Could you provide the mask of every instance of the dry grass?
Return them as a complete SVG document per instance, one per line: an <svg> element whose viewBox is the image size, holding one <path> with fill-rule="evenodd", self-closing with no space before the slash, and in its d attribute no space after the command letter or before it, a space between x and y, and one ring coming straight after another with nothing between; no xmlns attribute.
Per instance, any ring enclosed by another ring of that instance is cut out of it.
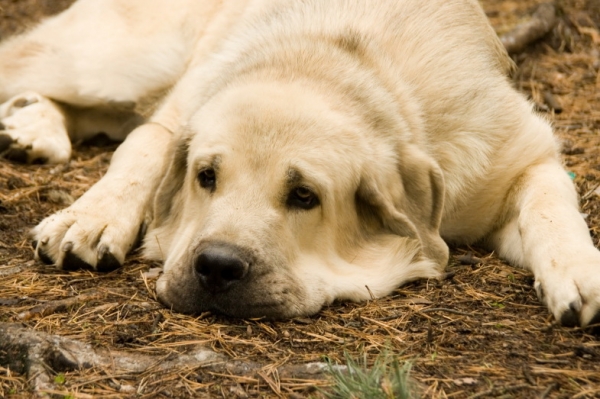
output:
<svg viewBox="0 0 600 399"><path fill-rule="evenodd" d="M153 367L140 374L120 373L111 367L82 370L55 370L55 394L79 397L291 397L320 396L315 387L327 384L320 374L298 378L285 367L328 359L343 363L345 351L358 358L364 352L371 363L381 351L392 350L400 361L413 361L412 373L426 398L505 397L558 397L587 398L600 397L600 341L588 331L558 327L534 295L531 274L508 266L492 255L476 248L454 248L447 280L423 281L405 285L386 298L361 304L335 304L315 316L283 322L231 319L210 314L192 317L170 312L154 300L155 266L133 254L123 269L107 274L60 271L33 261L27 230L83 193L106 170L113 148L77 147L71 162L65 166L23 166L0 161L0 322L20 323L33 330L67 337L104 348L165 357L201 344L236 360L260 364L258 372L238 367L218 369L208 367L175 369L159 372ZM563 108L562 114L550 114L559 136L565 141L565 163L575 178L595 241L600 240L600 76L600 10L599 0L564 0L564 15L551 37L519 56L516 84L541 106L546 107L545 93L551 93ZM505 31L528 14L536 1L484 0L486 11L498 31ZM32 0L15 2L0 0L0 34L22 27L16 21L29 21L42 9ZM26 376L0 366L0 396L30 397Z"/></svg>

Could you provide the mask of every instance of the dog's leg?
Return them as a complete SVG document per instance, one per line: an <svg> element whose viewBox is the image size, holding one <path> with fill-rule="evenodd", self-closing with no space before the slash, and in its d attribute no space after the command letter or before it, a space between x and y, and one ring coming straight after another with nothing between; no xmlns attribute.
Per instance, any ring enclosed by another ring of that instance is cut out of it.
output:
<svg viewBox="0 0 600 399"><path fill-rule="evenodd" d="M126 255L134 246L150 212L153 195L162 177L163 172L166 167L165 161L166 149L171 138L169 131L160 125L151 123L140 126L132 132L114 154L109 168L105 176L71 206L43 220L32 232L34 242L36 257L49 264L53 263L64 269L90 268L102 271L113 270L122 264Z"/></svg>
<svg viewBox="0 0 600 399"><path fill-rule="evenodd" d="M550 161L529 167L512 188L509 199L506 221L501 228L490 236L490 242L499 255L516 265L522 266L533 272L535 279L535 289L541 301L545 303L557 320L568 326L600 323L600 252L594 247L586 224L579 211L577 196L570 178L557 161Z"/></svg>
<svg viewBox="0 0 600 399"><path fill-rule="evenodd" d="M47 161L52 163L67 162L71 149L68 138L75 142L102 131L112 138L121 139L140 121L132 111L125 112L121 109L124 104L134 105L142 99L165 90L173 85L185 70L197 42L220 2L187 0L175 7L167 1L154 0L119 1L79 0L63 13L48 19L24 34L6 39L0 45L0 103L4 103L0 112L0 154L23 161Z"/></svg>
<svg viewBox="0 0 600 399"><path fill-rule="evenodd" d="M72 105L90 107L106 105L110 102L136 102L148 94L171 87L185 70L193 48L206 27L212 12L219 2L207 1L183 0L175 8L171 3L160 0L79 0L63 13L47 19L25 34L6 39L0 45L0 103L27 91L34 91L48 98Z"/></svg>
<svg viewBox="0 0 600 399"><path fill-rule="evenodd" d="M28 163L64 163L69 160L71 152L71 142L76 142L88 139L101 132L114 141L122 141L130 131L142 123L143 118L134 112L132 108L117 104L112 104L102 107L80 108L58 103L47 98L35 92L25 92L12 98L0 106L0 155L14 161Z"/></svg>

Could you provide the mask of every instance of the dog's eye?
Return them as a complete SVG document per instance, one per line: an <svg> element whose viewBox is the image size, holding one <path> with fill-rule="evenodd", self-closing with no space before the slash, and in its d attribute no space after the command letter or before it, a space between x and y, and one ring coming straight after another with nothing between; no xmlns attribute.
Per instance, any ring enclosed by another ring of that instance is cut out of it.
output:
<svg viewBox="0 0 600 399"><path fill-rule="evenodd" d="M287 200L287 205L290 207L299 208L307 210L311 209L317 206L320 202L318 196L309 189L305 187L300 186L293 189L290 193Z"/></svg>
<svg viewBox="0 0 600 399"><path fill-rule="evenodd" d="M207 168L207 169L202 170L199 172L197 177L201 187L208 189L214 189L216 185L216 175L215 170L211 168Z"/></svg>

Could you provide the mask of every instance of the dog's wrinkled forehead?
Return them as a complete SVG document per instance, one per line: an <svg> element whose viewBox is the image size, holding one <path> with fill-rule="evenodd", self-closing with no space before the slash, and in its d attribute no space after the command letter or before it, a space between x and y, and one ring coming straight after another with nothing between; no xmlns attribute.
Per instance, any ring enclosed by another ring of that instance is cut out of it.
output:
<svg viewBox="0 0 600 399"><path fill-rule="evenodd" d="M326 101L317 94L293 85L248 85L230 90L210 101L190 120L188 129L192 134L189 157L190 163L215 162L227 169L227 163L236 162L236 169L267 170L309 178L312 173L315 180L327 177L341 179L346 172L352 174L358 159L365 151L367 146L364 139L349 115L333 110Z"/></svg>

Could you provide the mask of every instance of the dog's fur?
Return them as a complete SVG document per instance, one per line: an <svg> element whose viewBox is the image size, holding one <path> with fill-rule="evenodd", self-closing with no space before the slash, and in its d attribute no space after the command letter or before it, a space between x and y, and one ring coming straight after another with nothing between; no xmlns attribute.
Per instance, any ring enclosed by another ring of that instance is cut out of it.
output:
<svg viewBox="0 0 600 399"><path fill-rule="evenodd" d="M101 131L120 140L136 125L116 152L107 174L72 206L42 221L33 231L38 258L66 269L86 267L107 271L119 266L136 241L141 225L149 226L144 242L146 256L164 261L164 272L156 284L160 300L177 311L191 312L214 310L235 316L284 318L314 313L336 299L360 300L385 295L407 280L438 277L449 259L447 243L484 242L505 259L534 273L536 293L559 321L570 326L600 321L600 254L594 247L578 208L575 190L559 159L558 146L548 123L533 112L531 104L512 88L507 75L513 65L475 0L304 0L180 0L176 7L167 0L80 0L67 11L0 45L0 94L5 154L27 160L68 161L71 142ZM169 93L145 124L134 111L135 105L166 89Z"/></svg>

